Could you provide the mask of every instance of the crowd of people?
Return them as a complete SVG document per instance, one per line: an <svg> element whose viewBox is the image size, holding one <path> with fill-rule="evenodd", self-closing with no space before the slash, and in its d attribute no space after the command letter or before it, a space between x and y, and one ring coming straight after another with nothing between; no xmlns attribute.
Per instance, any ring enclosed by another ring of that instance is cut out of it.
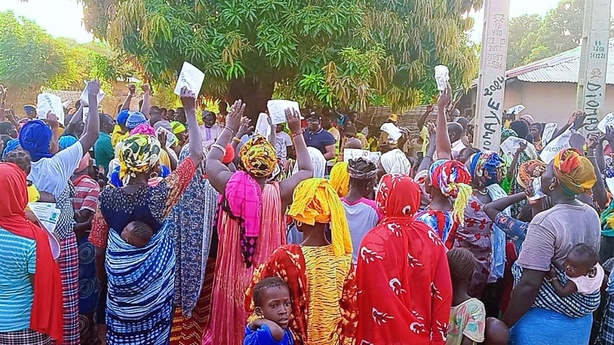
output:
<svg viewBox="0 0 614 345"><path fill-rule="evenodd" d="M257 132L242 100L220 105L220 115L206 110L197 115L197 95L184 87L180 93L182 107L174 110L154 106L149 86L143 84L140 109L130 109L137 87L130 85L126 99L111 116L98 110L99 81L89 81L86 90L88 103L81 101L67 111L63 124L53 109L43 113L33 106L25 106L23 119L6 107L8 91L0 85L0 189L5 195L0 214L0 344L204 344L208 345L303 344L307 345L420 344L614 344L614 238L614 203L607 187L613 177L614 127L608 127L605 134L581 135L585 114L574 112L567 124L544 137L544 126L529 116L505 115L501 145L513 151L484 151L471 146L471 122L450 108L449 86L418 120L418 136L400 126L397 114L375 129L361 122L358 112L342 115L332 109L285 110L286 122L276 125L268 116L269 133ZM59 214L52 229L37 211L43 203ZM548 156L539 153L566 137L563 149Z"/></svg>

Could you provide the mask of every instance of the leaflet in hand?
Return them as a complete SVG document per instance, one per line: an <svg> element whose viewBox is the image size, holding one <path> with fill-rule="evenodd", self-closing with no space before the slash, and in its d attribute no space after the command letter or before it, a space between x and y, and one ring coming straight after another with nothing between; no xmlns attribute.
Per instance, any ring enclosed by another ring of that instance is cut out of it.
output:
<svg viewBox="0 0 614 345"><path fill-rule="evenodd" d="M54 233L58 220L59 220L60 210L56 208L56 203L33 202L28 204L28 207L37 218L43 227L50 233Z"/></svg>
<svg viewBox="0 0 614 345"><path fill-rule="evenodd" d="M298 102L286 100L269 100L267 103L267 107L273 124L279 124L287 122L285 113L285 109L289 108L294 110L300 114L300 108Z"/></svg>
<svg viewBox="0 0 614 345"><path fill-rule="evenodd" d="M256 130L255 128L256 133L257 133L264 136L268 138L269 134L270 136L271 127L269 124L268 119L268 115L264 113L260 113L256 124Z"/></svg>
<svg viewBox="0 0 614 345"><path fill-rule="evenodd" d="M363 158L372 161L375 165L379 164L379 161L381 157L381 152L371 152L366 150L356 149L344 149L343 157L345 162L347 162L351 159Z"/></svg>
<svg viewBox="0 0 614 345"><path fill-rule="evenodd" d="M606 128L610 126L614 126L614 113L608 113L600 122L597 127L601 132L605 134L606 132Z"/></svg>
<svg viewBox="0 0 614 345"><path fill-rule="evenodd" d="M64 123L64 109L62 105L62 102L60 97L50 93L40 93L37 98L37 114L39 119L46 119L48 114L50 113L54 114L58 118L59 122Z"/></svg>
<svg viewBox="0 0 614 345"><path fill-rule="evenodd" d="M86 86L81 95L80 100L82 105L85 106L89 106L89 96L88 98L89 88L88 83L89 82L85 81ZM104 91L101 88L97 96L97 101L99 106L105 95Z"/></svg>
<svg viewBox="0 0 614 345"><path fill-rule="evenodd" d="M181 89L184 87L193 92L198 96L205 78L205 74L196 67L188 62L184 62L180 73L177 82L174 92L176 95L180 95Z"/></svg>

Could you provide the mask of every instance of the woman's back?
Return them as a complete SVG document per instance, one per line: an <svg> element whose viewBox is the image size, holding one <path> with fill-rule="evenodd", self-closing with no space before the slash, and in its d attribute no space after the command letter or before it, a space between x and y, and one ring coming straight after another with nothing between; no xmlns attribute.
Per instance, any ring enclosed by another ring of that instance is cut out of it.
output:
<svg viewBox="0 0 614 345"><path fill-rule="evenodd" d="M585 204L577 205L559 204L537 215L528 226L527 236L517 263L523 268L541 271L549 271L551 262L561 269L565 258L572 247L580 243L586 243L597 248L599 247L600 231L600 223L598 214L593 208Z"/></svg>

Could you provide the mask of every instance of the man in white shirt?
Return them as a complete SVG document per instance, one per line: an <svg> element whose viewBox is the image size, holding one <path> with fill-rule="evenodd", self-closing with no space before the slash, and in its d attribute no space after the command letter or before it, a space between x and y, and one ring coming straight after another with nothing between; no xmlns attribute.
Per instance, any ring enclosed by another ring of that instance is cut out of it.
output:
<svg viewBox="0 0 614 345"><path fill-rule="evenodd" d="M451 144L452 155L453 159L457 159L460 153L466 146L462 140L465 132L462 125L456 122L451 122L447 124L448 132ZM433 161L437 160L437 151L433 156Z"/></svg>
<svg viewBox="0 0 614 345"><path fill-rule="evenodd" d="M213 112L207 111L203 111L203 120L204 124L200 126L202 140L204 146L208 148L214 143L215 143L222 131L222 128L216 125L216 116Z"/></svg>
<svg viewBox="0 0 614 345"><path fill-rule="evenodd" d="M282 164L286 162L288 158L288 152L292 150L293 145L291 137L287 133L283 131L284 128L282 124L278 124L276 127L276 131L275 144L277 157L281 160Z"/></svg>

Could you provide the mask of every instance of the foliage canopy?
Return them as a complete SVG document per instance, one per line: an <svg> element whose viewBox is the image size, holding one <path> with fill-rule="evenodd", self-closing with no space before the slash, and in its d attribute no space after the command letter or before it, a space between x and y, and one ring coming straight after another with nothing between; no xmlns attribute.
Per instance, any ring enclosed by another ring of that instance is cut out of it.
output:
<svg viewBox="0 0 614 345"><path fill-rule="evenodd" d="M412 106L429 100L436 90L432 75L435 64L449 65L454 86L467 86L477 74L477 55L465 32L473 26L473 19L465 15L472 9L480 8L484 0L320 0L316 1L292 0L82 0L86 26L97 37L134 56L150 81L172 84L184 59L206 72L206 80L203 89L208 95L226 99L243 98L252 108L252 113L262 109L275 90L280 96L291 97L306 103L360 109L377 102L384 102L398 109Z"/></svg>

